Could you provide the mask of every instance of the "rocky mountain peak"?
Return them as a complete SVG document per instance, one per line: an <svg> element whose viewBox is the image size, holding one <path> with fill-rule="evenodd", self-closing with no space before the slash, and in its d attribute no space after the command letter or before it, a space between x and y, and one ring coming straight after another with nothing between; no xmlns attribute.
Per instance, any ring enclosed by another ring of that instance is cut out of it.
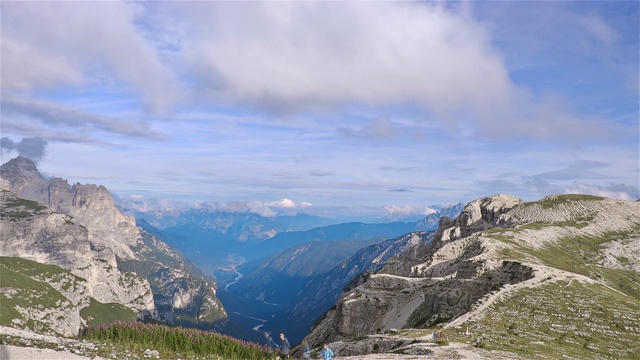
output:
<svg viewBox="0 0 640 360"><path fill-rule="evenodd" d="M500 223L505 223L501 219L501 215L505 214L515 207L521 206L524 202L517 197L509 194L498 194L482 198L469 203L464 208L461 214L455 220L445 217L441 218L440 224L434 239L443 241L460 239L468 236L474 233L488 229L495 226Z"/></svg>
<svg viewBox="0 0 640 360"><path fill-rule="evenodd" d="M124 215L115 207L112 196L104 186L91 184L70 184L62 178L43 179L33 161L20 157L2 165L0 177L0 252L3 256L21 258L48 265L59 266L82 280L83 294L62 294L66 297L79 298L61 316L58 306L42 312L37 324L46 323L47 318L66 319L49 327L51 331L73 335L86 320L78 313L93 301L104 304L119 303L141 317L149 317L169 323L183 321L195 324L212 323L227 316L215 293L215 280L206 276L191 264L178 252L154 236L138 228L133 217ZM21 319L32 319L31 309L18 306ZM31 327L32 322L20 320L21 326Z"/></svg>
<svg viewBox="0 0 640 360"><path fill-rule="evenodd" d="M89 231L89 239L96 248L109 248L112 253L110 262L116 264L114 255L124 258L137 258L130 247L140 243L140 235L133 217L125 215L115 208L113 198L107 189L101 185L76 183L71 187L66 180L59 178L44 179L33 162L25 157L19 156L0 166L0 176L8 186L9 191L24 199L35 201L59 213L72 216L76 222L86 227Z"/></svg>
<svg viewBox="0 0 640 360"><path fill-rule="evenodd" d="M19 194L24 198L44 203L47 197L44 190L47 186L47 182L38 170L34 162L24 156L19 156L0 166L0 177L5 180L4 185L13 192Z"/></svg>
<svg viewBox="0 0 640 360"><path fill-rule="evenodd" d="M34 162L27 158L22 156L18 156L4 164L0 167L2 174L5 178L12 178L11 174L15 174L14 178L18 178L19 176L32 177L38 177L43 179L38 170Z"/></svg>

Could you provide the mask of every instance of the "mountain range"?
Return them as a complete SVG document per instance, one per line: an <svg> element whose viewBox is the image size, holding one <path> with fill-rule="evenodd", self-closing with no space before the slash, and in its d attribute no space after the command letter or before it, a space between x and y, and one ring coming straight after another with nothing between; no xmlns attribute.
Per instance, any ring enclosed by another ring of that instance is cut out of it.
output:
<svg viewBox="0 0 640 360"><path fill-rule="evenodd" d="M15 283L26 287L3 286L1 324L11 324L37 330L47 328L52 332L68 335L77 334L81 327L100 321L95 315L90 319L81 314L98 309L101 316L109 318L107 307L114 306L125 311L127 319L131 315L172 324L184 324L207 327L227 317L226 313L216 294L216 282L193 265L178 251L153 235L136 226L135 218L124 215L115 208L111 195L104 186L75 184L71 186L61 178L44 179L32 161L20 156L0 166L0 213L1 229L0 252L3 257L3 284L11 279L7 274L17 272L29 278L29 282ZM47 292L69 306L57 306L58 302L45 302L42 308L35 312L21 306L22 302L38 302L27 283L48 283ZM17 269L25 266L25 261L17 263L6 257L25 259L50 266L36 266L37 271L25 274ZM49 280L53 273L65 274L59 282Z"/></svg>
<svg viewBox="0 0 640 360"><path fill-rule="evenodd" d="M129 199L116 204L121 210L134 216L140 226L160 237L168 243L175 247L207 273L215 274L222 284L235 277L236 267L243 264L246 272L258 266L268 258L297 245L313 241L389 239L411 231L436 229L440 216L454 216L461 211L462 204L446 206L433 205L434 212L415 221L391 221L380 223L347 222L336 224L336 220L300 213L293 215L282 215L255 213L243 203L234 203L223 207L216 203L205 203L187 206L174 203L144 202ZM228 273L224 272L233 269Z"/></svg>
<svg viewBox="0 0 640 360"><path fill-rule="evenodd" d="M75 302L77 312L82 312L88 304L119 304L138 316L174 324L207 327L226 319L227 313L217 297L216 280L206 274L212 274L209 267L202 271L181 254L180 248L211 264L209 254L223 250L238 251L254 261L245 265L246 278L234 285L234 297L241 296L253 308L260 308L260 302L278 301L281 307L269 307L265 317L273 317L285 307L313 277L326 273L364 247L407 232L433 225L433 214L416 223L399 222L384 224L347 223L317 227L309 230L275 233L281 228L304 228L327 220L302 214L295 217L278 217L267 232L275 235L262 239L253 232L251 238L238 229L258 229L257 223L270 224L271 219L254 214L218 213L203 210L144 212L155 216L136 218L123 214L123 207L115 204L112 196L104 186L73 184L59 178L45 179L31 160L20 156L1 166L0 171L3 192L2 204L3 230L2 255L32 260L45 264L56 265L78 277L87 290L81 303ZM302 330L308 328L314 317L327 309L326 302L304 317L291 323ZM77 320L67 334L76 332L90 321L76 315ZM457 211L461 205L442 209L442 215ZM167 228L161 229L148 222L146 217ZM330 298L337 298L340 289L334 289ZM51 218L60 218L53 227ZM261 298L255 291L269 295ZM225 238L215 237L224 233Z"/></svg>
<svg viewBox="0 0 640 360"><path fill-rule="evenodd" d="M225 286L225 290L242 301L230 301L227 306L230 313L252 314L251 318L264 320L250 321L244 316L240 319L233 315L229 317L230 323L238 319L249 329L259 326L261 330L276 330L284 325L292 332L288 340L297 343L308 332L314 320L332 306L338 298L342 288L361 272L378 269L391 256L400 252L413 238L402 236L420 229L435 230L441 216L456 215L462 210L462 203L445 207L415 223L396 222L383 224L345 223L316 228L305 231L280 233L254 247L260 255L280 251L265 260L259 259L233 269L245 275ZM235 331L233 335L245 338L254 335ZM216 271L216 278L223 278L224 273ZM265 309L264 303L271 305Z"/></svg>
<svg viewBox="0 0 640 360"><path fill-rule="evenodd" d="M206 235L221 231L194 221L179 224L203 235L199 240L179 231L175 223L162 229L150 222L123 214L104 186L73 184L58 178L44 179L32 161L20 156L0 166L0 325L45 334L73 336L86 326L139 318L176 325L217 329L260 342L261 331L286 332L299 357L306 344L316 351L326 342L339 357L355 356L359 359L417 357L499 359L562 358L635 359L640 352L640 203L578 194L551 195L532 203L507 194L492 195L446 210L417 222L381 224L344 223L272 234L269 226L256 228L265 238L229 238L217 243ZM206 244L203 254L230 243L249 255L229 271L237 276L225 279L223 286L181 254L180 246L196 253ZM226 233L242 234L242 220L262 222L260 218L234 218Z"/></svg>

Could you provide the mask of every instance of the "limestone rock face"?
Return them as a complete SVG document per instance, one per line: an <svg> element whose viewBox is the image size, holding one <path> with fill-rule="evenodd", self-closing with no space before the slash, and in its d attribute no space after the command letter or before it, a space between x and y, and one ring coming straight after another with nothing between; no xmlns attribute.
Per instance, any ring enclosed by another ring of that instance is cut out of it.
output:
<svg viewBox="0 0 640 360"><path fill-rule="evenodd" d="M438 324L460 324L472 317L480 317L493 300L508 298L510 292L529 287L534 287L551 279L573 279L593 283L601 281L604 288L609 289L613 283L570 272L573 268L562 268L563 262L556 262L556 254L544 247L554 243L560 249L575 249L572 238L580 244L590 241L600 246L584 248L572 264L587 263L587 270L605 267L629 272L640 268L637 254L640 247L640 203L620 201L579 195L551 196L535 203L526 203L512 195L494 195L469 203L456 219L442 218L432 241L420 242L389 260L376 273L368 275L352 287L346 287L335 307L328 311L302 342L315 347L325 343L348 341L365 336L378 336L393 329L412 328L430 328ZM628 289L629 285L623 284L619 289Z"/></svg>
<svg viewBox="0 0 640 360"><path fill-rule="evenodd" d="M14 256L26 258L42 263L53 264L66 268L78 268L89 267L92 262L90 246L87 229L74 224L69 216L55 213L41 210L30 215L24 205L20 208L18 198L8 191L1 191L0 196L0 205L3 210L3 220L9 218L12 220L2 222L2 228L0 232L4 240L0 242L0 253L4 256ZM39 205L32 203L34 207ZM10 218L14 214L18 216Z"/></svg>
<svg viewBox="0 0 640 360"><path fill-rule="evenodd" d="M122 273L109 262L116 263L113 252L92 250L87 229L83 226L76 224L71 216L53 212L36 202L19 198L9 191L0 190L0 252L1 256L17 257L34 261L44 264L56 265L70 270L72 274L82 279L80 289L62 286L59 290L67 298L57 306L38 310L28 307L21 308L29 318L49 323L52 331L66 335L76 335L84 322L80 317L79 311L89 305L89 296L103 303L120 303L142 315L155 313L152 293L148 282L143 278L133 273ZM56 282L47 282L55 287ZM110 261L103 260L106 256Z"/></svg>
<svg viewBox="0 0 640 360"><path fill-rule="evenodd" d="M0 168L0 177L6 181L6 189L10 190L22 198L35 201L41 204L48 204L48 197L47 182L38 171L36 165L30 160L19 155L18 157L4 164Z"/></svg>
<svg viewBox="0 0 640 360"><path fill-rule="evenodd" d="M499 221L501 215L506 213L516 207L523 204L522 200L512 195L504 194L499 194L476 200L466 205L463 211L455 220L450 222L446 219L441 222L435 237L444 241L461 239L471 234L494 227Z"/></svg>
<svg viewBox="0 0 640 360"><path fill-rule="evenodd" d="M193 324L201 321L213 322L225 318L226 314L220 302L215 295L215 281L201 273L180 254L165 243L137 227L133 217L124 215L115 207L112 196L104 186L75 184L71 187L67 181L59 178L45 180L31 161L19 156L0 167L2 217L0 255L19 257L47 264L59 265L86 280L87 295L103 303L120 303L133 310L140 316L147 316L172 323L176 310L182 318L194 318Z"/></svg>

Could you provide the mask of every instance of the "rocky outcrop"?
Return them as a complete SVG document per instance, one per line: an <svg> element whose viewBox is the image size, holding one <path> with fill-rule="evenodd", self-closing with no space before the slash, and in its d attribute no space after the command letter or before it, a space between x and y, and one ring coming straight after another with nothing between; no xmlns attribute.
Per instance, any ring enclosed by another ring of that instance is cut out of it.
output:
<svg viewBox="0 0 640 360"><path fill-rule="evenodd" d="M0 178L2 178L6 190L10 190L22 198L35 201L48 207L48 182L42 176L37 169L36 165L30 160L22 156L18 157L4 164L0 168Z"/></svg>
<svg viewBox="0 0 640 360"><path fill-rule="evenodd" d="M456 218L462 211L465 205L459 202L458 204L446 206L438 209L438 212L428 215L417 223L416 229L422 231L433 231L439 229L439 223L441 218L445 217L452 218Z"/></svg>
<svg viewBox="0 0 640 360"><path fill-rule="evenodd" d="M25 259L4 257L0 263L0 270L3 274L2 283L0 290L0 299L3 303L3 312L0 316L3 323L10 323L15 327L27 329L47 334L58 334L66 336L75 336L84 321L81 316L80 311L90 305L91 299L86 281L79 277L52 265L43 265ZM8 319L8 313L13 313L12 319ZM13 277L12 281L6 278ZM26 267L30 271L24 271Z"/></svg>
<svg viewBox="0 0 640 360"><path fill-rule="evenodd" d="M432 241L420 243L386 262L381 269L356 286L346 288L334 308L329 310L303 341L315 347L323 343L340 342L401 328L431 328L439 324L461 323L474 314L481 314L497 298L517 289L536 285L556 277L565 278L568 270L590 272L588 265L582 271L577 265L592 263L628 271L637 265L637 259L630 260L628 250L640 249L640 204L579 195L552 196L535 203L526 203L512 195L495 195L469 203L456 219L442 218ZM569 267L558 269L550 266L565 266L545 246L552 244L560 249L564 246L575 249L571 242L574 238L582 239L580 244L602 244L597 247L583 248ZM612 283L601 279L591 279L579 273L571 275L572 279L590 282L603 281L603 286L609 289ZM629 291L632 296L640 289L628 282L618 286L619 291Z"/></svg>
<svg viewBox="0 0 640 360"><path fill-rule="evenodd" d="M436 234L436 239L440 241L451 241L463 238L475 233L497 226L500 221L500 216L508 212L512 209L523 204L522 200L512 195L504 194L499 194L476 200L466 205L463 211L456 219L452 221L446 218L442 218Z"/></svg>
<svg viewBox="0 0 640 360"><path fill-rule="evenodd" d="M216 295L216 281L212 278L208 277L192 264L179 252L149 233L142 231L143 244L132 248L141 258L137 260L118 259L118 266L121 270L134 272L145 277L150 283L157 310L157 318L164 322L172 324L180 323L184 326L192 325L201 327L210 325L226 317L226 312Z"/></svg>
<svg viewBox="0 0 640 360"><path fill-rule="evenodd" d="M102 303L120 303L133 310L141 316L155 314L155 309L151 288L145 279L133 273L122 273L114 266L115 258L113 253L106 250L93 252L88 230L84 226L77 224L71 216L53 212L36 202L19 198L7 190L0 190L0 254L4 256L17 257L34 261L44 264L56 265L70 270L72 274L82 279L82 285L80 289L64 292L66 305L44 311L25 307L21 309L31 318L42 319L64 318L63 322L50 320L50 327L52 331L68 335L77 333L84 322L79 315L79 310L89 305L88 298L93 298ZM50 313L54 311L65 313L55 316Z"/></svg>
<svg viewBox="0 0 640 360"><path fill-rule="evenodd" d="M4 188L2 195L2 239L0 247L2 256L14 256L49 264L59 265L86 280L89 296L103 303L120 303L133 310L141 317L147 316L173 323L176 311L184 318L195 319L192 323L198 323L200 318L210 323L225 318L226 314L215 294L215 281L201 273L180 254L158 239L138 228L133 217L122 214L114 205L112 196L104 186L75 184L71 187L67 181L59 178L45 180L31 161L21 156L1 166L0 174ZM168 307L164 305L167 299L171 299ZM162 275L163 281L157 280Z"/></svg>

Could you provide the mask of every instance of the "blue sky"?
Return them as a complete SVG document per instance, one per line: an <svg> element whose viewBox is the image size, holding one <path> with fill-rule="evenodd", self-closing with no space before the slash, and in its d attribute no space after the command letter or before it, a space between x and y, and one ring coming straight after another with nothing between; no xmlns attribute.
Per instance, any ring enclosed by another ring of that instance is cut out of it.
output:
<svg viewBox="0 0 640 360"><path fill-rule="evenodd" d="M420 212L429 204L466 202L494 193L510 193L529 201L555 193L585 193L629 200L638 199L640 165L639 122L639 5L637 1L488 2L77 2L1 2L2 163L21 153L35 160L43 173L76 182L102 184L119 196L147 199L158 197L192 201L241 202L286 209L341 207L386 207L387 211Z"/></svg>

